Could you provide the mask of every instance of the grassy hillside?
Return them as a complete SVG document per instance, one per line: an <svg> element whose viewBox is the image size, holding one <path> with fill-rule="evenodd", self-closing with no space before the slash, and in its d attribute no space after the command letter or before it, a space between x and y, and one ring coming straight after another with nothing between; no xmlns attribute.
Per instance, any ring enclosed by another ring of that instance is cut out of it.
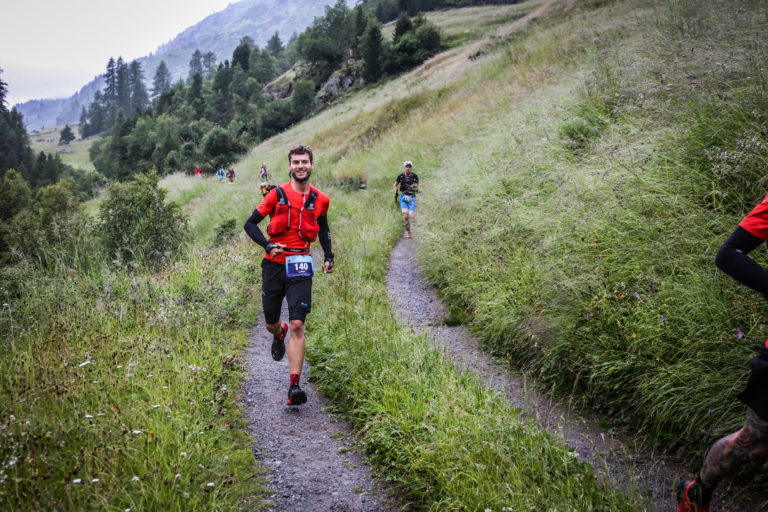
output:
<svg viewBox="0 0 768 512"><path fill-rule="evenodd" d="M247 331L258 311L260 250L238 230L259 200L255 175L262 160L280 178L289 146L308 142L317 153L313 182L331 196L330 222L338 258L333 276L318 276L307 330L313 378L359 432L368 457L401 490L406 507L423 510L638 510L654 506L598 480L570 449L520 418L476 380L463 374L393 317L384 280L389 251L402 232L390 189L404 159L413 160L424 185L416 231L423 266L453 307L451 321L469 322L492 352L536 375L544 385L605 411L607 418L696 463L711 440L741 423L745 408L731 398L744 381L751 347L767 331L762 300L714 269L714 253L747 209L760 199L766 152L765 2L646 1L542 0L517 4L489 37L454 47L409 74L362 91L257 147L238 164L235 185L173 175L162 182L190 216L197 248L187 259L156 275L97 268L43 278L28 277L20 300L6 304L1 321L6 349L0 361L2 415L0 497L3 508L226 509L258 507L258 478L236 397L242 372L238 362ZM235 241L223 249L208 250L218 225L236 219ZM365 191L344 185L359 179L368 181ZM445 24L467 12L443 13Z"/></svg>
<svg viewBox="0 0 768 512"><path fill-rule="evenodd" d="M63 126L54 126L32 131L29 136L31 149L37 154L41 151L48 153L59 154L64 163L80 169L91 171L95 170L88 151L93 142L99 139L99 136L95 136L82 140L79 133L79 125L70 125L76 137L68 146L61 146L58 144Z"/></svg>

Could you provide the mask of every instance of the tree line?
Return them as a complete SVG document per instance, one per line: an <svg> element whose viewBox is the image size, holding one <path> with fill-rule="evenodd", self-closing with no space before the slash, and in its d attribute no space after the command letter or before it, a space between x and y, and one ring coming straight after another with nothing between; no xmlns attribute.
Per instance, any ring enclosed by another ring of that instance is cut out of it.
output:
<svg viewBox="0 0 768 512"><path fill-rule="evenodd" d="M343 0L337 0L300 35L294 35L285 46L276 32L262 49L248 36L243 37L229 58L214 65L216 55L195 50L190 59L188 76L174 83L163 61L156 70L150 96L143 88L141 65L136 62L126 63L120 58L108 61L104 89L98 93L93 102L81 115L81 134L107 133L91 147L90 156L96 168L110 179L122 180L154 168L161 174L182 171L189 172L199 165L205 173L230 164L251 146L286 129L312 113L316 106L316 93L332 74L344 65L362 67L364 82L371 83L414 66L438 52L441 46L440 31L422 15L412 18L401 10L393 41L383 41L380 22L371 7L364 2L351 10ZM291 67L296 76L284 89L283 97L274 97L264 87Z"/></svg>
<svg viewBox="0 0 768 512"><path fill-rule="evenodd" d="M8 277L10 268L93 264L94 258L155 264L169 259L183 244L186 222L178 209L164 203L164 193L156 186L160 175L181 170L189 172L198 165L208 172L234 161L252 144L283 131L313 112L317 90L334 73L344 66L360 69L368 85L414 66L441 50L441 32L421 14L409 15L412 10L450 6L451 2L416 2L365 0L352 9L339 0L300 35L294 34L285 46L276 32L262 49L249 37L243 37L230 58L218 63L213 52L195 51L190 58L188 76L175 82L163 61L154 73L151 90L146 89L141 63L111 58L106 65L105 86L81 114L80 136L103 135L89 150L97 173L77 170L63 163L58 155L33 154L21 114L6 107L7 84L0 79L0 273ZM104 179L115 180L96 220L85 214L80 205ZM395 4L397 21L392 40L384 40L381 30L382 12ZM272 97L265 86L290 68L296 74L279 97ZM68 125L62 132L62 140L70 141L74 134ZM151 233L145 231L149 224L160 227ZM148 212L153 211L153 220L147 225ZM137 219L135 227L125 219ZM121 211L119 220L110 216Z"/></svg>

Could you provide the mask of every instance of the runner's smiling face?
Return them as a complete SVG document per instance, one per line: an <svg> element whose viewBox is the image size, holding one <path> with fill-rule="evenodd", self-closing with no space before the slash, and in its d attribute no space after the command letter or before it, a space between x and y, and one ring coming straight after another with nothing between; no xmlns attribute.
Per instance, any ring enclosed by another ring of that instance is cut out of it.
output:
<svg viewBox="0 0 768 512"><path fill-rule="evenodd" d="M289 169L292 180L293 179L300 183L308 181L311 175L314 165L310 160L309 154L292 154L289 163Z"/></svg>

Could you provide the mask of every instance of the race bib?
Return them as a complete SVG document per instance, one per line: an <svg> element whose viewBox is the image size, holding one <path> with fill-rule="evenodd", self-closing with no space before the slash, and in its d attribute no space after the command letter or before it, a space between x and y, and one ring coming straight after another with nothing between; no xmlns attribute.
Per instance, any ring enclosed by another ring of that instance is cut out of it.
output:
<svg viewBox="0 0 768 512"><path fill-rule="evenodd" d="M286 257L286 275L288 278L299 277L313 277L313 261L311 255L291 255Z"/></svg>

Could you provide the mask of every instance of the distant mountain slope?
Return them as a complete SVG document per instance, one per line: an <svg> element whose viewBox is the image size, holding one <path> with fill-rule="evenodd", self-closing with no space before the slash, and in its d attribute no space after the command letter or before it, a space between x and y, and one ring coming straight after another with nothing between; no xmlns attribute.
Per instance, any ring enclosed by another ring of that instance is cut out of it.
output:
<svg viewBox="0 0 768 512"><path fill-rule="evenodd" d="M142 64L148 88L151 88L151 81L160 62L164 60L175 80L187 77L188 63L196 48L203 53L213 50L219 63L231 58L232 53L242 37L250 36L258 46L263 47L276 30L285 44L294 33L300 33L311 24L315 17L322 15L326 6L332 4L335 0L242 0L230 5L224 10L207 17L199 23L188 28L148 56L136 60ZM15 106L23 115L27 127L32 130L56 124L77 123L83 106L89 106L95 92L103 87L103 79L100 74L70 98L31 100Z"/></svg>

